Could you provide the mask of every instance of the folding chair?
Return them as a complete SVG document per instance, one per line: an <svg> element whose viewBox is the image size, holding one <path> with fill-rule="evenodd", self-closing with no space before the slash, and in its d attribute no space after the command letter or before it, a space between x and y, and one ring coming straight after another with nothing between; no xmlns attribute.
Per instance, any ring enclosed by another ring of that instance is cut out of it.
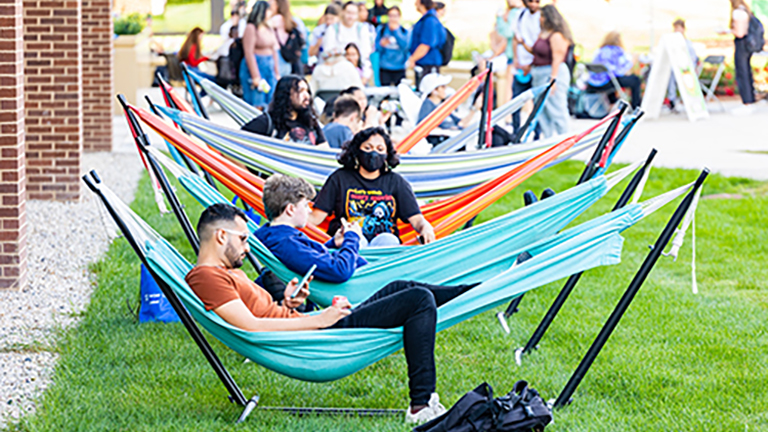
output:
<svg viewBox="0 0 768 432"><path fill-rule="evenodd" d="M712 55L706 57L699 66L698 71L698 78L703 91L705 92L705 102L718 102L720 109L724 111L724 107L718 97L714 94L725 68L724 61L726 56L720 55ZM704 64L706 63L718 67L712 79L702 79L701 76L704 69Z"/></svg>
<svg viewBox="0 0 768 432"><path fill-rule="evenodd" d="M584 63L585 66L588 72L597 74L598 73L607 73L614 88L619 94L620 99L628 102L628 98L626 94L619 83L615 75L605 66L601 64L597 63Z"/></svg>

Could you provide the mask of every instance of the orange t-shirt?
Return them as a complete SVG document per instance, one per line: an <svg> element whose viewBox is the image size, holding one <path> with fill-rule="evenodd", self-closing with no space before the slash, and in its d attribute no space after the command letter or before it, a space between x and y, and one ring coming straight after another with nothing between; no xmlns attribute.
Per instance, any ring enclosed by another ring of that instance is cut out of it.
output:
<svg viewBox="0 0 768 432"><path fill-rule="evenodd" d="M268 292L250 280L242 270L236 269L226 269L210 266L196 266L187 275L185 279L189 285L202 302L208 312L233 300L240 299L256 318L296 318L304 315L294 310L277 304Z"/></svg>

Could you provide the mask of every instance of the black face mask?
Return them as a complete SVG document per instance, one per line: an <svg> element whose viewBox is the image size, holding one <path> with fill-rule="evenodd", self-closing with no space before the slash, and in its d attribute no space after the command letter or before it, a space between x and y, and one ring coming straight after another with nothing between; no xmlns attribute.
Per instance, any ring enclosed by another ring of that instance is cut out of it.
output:
<svg viewBox="0 0 768 432"><path fill-rule="evenodd" d="M384 167L387 156L384 154L379 153L375 151L366 152L361 150L358 157L358 160L363 168L369 172L375 172L379 170Z"/></svg>

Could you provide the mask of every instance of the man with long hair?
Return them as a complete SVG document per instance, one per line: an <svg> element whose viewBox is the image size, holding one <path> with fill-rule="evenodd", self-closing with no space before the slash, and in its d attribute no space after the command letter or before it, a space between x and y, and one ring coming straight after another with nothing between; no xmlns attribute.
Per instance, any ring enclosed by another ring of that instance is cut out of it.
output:
<svg viewBox="0 0 768 432"><path fill-rule="evenodd" d="M294 75L287 75L278 81L267 113L262 114L243 126L241 129L254 133L278 138L282 140L311 145L327 145L323 132L311 103L312 97L308 83L305 79Z"/></svg>

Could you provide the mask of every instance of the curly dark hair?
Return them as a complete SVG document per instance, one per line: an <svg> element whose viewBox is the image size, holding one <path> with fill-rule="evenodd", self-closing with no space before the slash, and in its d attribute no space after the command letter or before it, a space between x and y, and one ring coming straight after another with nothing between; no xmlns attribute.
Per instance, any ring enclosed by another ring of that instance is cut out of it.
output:
<svg viewBox="0 0 768 432"><path fill-rule="evenodd" d="M381 174L383 174L399 165L400 160L395 148L389 136L383 127L371 127L361 131L356 134L351 141L345 142L342 146L341 151L337 158L339 163L346 169L352 171L357 170L359 165L358 160L361 145L376 135L382 137L386 144L387 148L387 158L386 163L381 169Z"/></svg>
<svg viewBox="0 0 768 432"><path fill-rule="evenodd" d="M294 75L287 75L279 79L276 85L272 101L270 103L268 111L273 122L275 130L287 130L286 122L290 119L289 113L296 112L297 116L296 120L311 129L318 127L317 115L314 110L312 100L311 87L309 90L310 94L310 103L308 107L296 109L292 104L291 95L299 91L299 83L303 81L309 87L308 83L304 78Z"/></svg>

